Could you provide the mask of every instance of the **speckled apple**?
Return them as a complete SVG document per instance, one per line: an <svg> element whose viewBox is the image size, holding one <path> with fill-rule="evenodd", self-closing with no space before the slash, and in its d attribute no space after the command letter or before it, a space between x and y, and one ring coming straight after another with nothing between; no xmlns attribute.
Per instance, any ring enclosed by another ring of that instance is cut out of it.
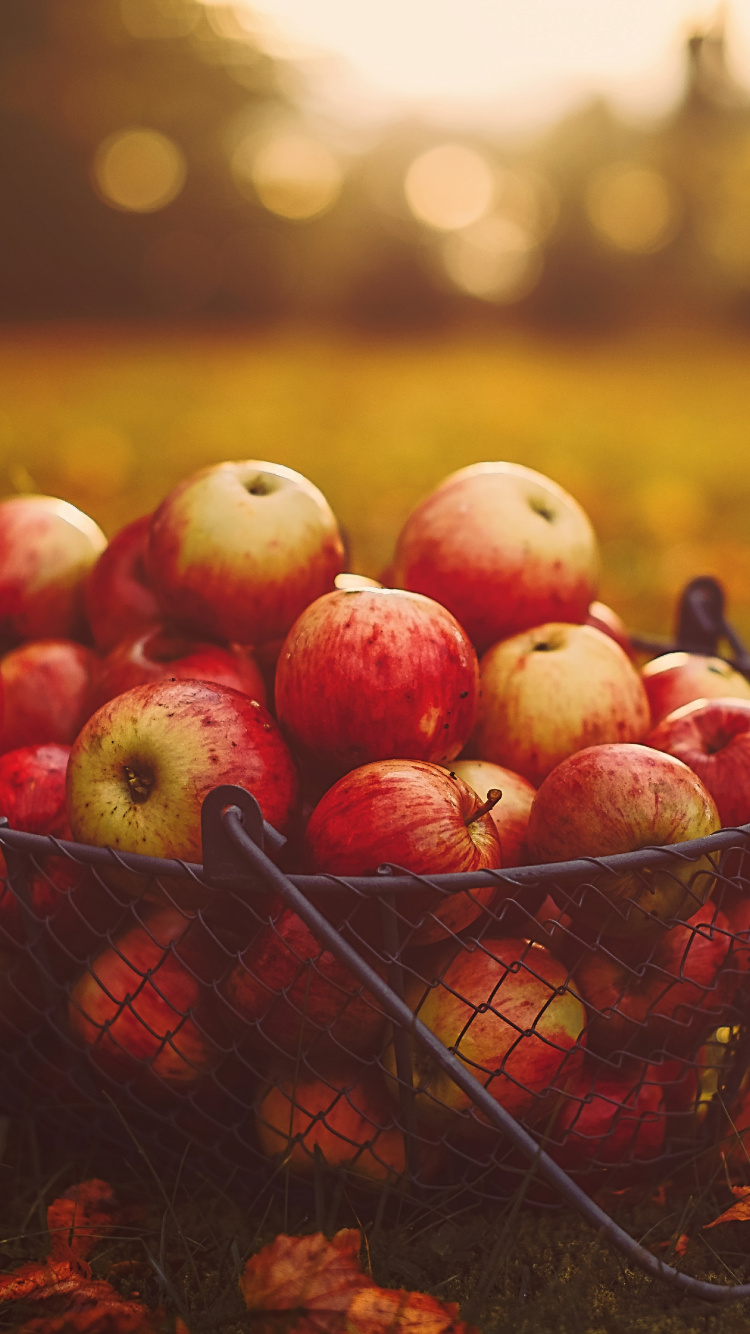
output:
<svg viewBox="0 0 750 1334"><path fill-rule="evenodd" d="M501 639L549 620L586 621L589 605L597 596L599 560L596 538L586 514L572 496L551 479L522 465L500 461L473 464L450 475L412 512L399 536L392 573L393 583L436 599L455 614L480 652Z"/></svg>
<svg viewBox="0 0 750 1334"><path fill-rule="evenodd" d="M306 761L337 775L372 761L399 758L445 764L457 756L469 738L477 715L478 665L472 645L454 617L434 600L400 590L376 589L337 590L318 599L305 610L292 627L281 650L277 666L275 692L277 717L293 746Z"/></svg>
<svg viewBox="0 0 750 1334"><path fill-rule="evenodd" d="M185 480L170 492L154 514L151 525L147 561L148 575L164 613L199 632L243 644L257 644L284 636L300 612L318 596L332 588L335 576L344 568L344 547L335 517L321 492L304 476L279 464L251 460L225 463L204 469Z"/></svg>

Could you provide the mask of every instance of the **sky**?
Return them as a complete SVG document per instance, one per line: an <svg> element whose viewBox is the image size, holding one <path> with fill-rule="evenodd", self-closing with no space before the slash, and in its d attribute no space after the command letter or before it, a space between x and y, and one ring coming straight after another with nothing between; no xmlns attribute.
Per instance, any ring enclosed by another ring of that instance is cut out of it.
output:
<svg viewBox="0 0 750 1334"><path fill-rule="evenodd" d="M684 68L683 43L690 32L707 26L725 12L734 69L750 84L750 0L735 0L725 8L700 0L234 0L238 10L260 13L263 26L278 50L308 57L318 93L334 113L356 119L409 108L523 129L543 125L596 91L609 96L626 116L648 117L666 110L679 94Z"/></svg>

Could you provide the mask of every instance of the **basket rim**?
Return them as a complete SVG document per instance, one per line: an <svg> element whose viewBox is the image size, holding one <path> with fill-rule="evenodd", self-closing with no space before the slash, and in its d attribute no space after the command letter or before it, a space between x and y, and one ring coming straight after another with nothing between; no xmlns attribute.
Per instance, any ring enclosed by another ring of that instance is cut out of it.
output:
<svg viewBox="0 0 750 1334"><path fill-rule="evenodd" d="M296 888L316 894L355 890L359 895L376 897L415 891L415 886L430 886L447 892L473 890L506 884L510 889L566 883L570 885L587 882L594 873L620 875L668 867L678 861L695 861L702 857L721 858L721 854L738 847L750 849L750 827L750 823L741 826L725 828L704 837L666 845L650 845L631 852L602 857L586 857L567 861L536 865L449 873L420 874L390 863L382 864L374 876L343 876L320 872L309 874L284 872ZM203 864L122 851L112 848L79 843L13 829L0 816L0 848L10 853L33 855L44 857L57 854L83 865L130 871L138 875L175 878L196 881L209 889L224 890L241 885L246 889L255 879L251 866L245 875L213 881Z"/></svg>

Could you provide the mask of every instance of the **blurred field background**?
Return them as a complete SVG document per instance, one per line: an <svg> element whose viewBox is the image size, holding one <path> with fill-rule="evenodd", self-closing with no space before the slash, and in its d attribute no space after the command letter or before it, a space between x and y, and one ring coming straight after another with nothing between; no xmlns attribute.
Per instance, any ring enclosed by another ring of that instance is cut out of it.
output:
<svg viewBox="0 0 750 1334"><path fill-rule="evenodd" d="M413 504L448 471L476 460L507 457L543 471L571 490L588 511L602 540L603 596L638 630L669 634L678 590L695 573L715 573L726 585L730 616L750 640L750 339L720 330L646 330L619 337L546 337L518 330L380 339L306 328L246 332L233 327L98 326L25 326L0 331L0 464L6 489L34 489L61 495L88 510L111 533L125 521L154 507L173 483L197 467L227 458L256 457L280 461L305 473L323 489L350 535L354 569L376 576L387 566L398 530Z"/></svg>
<svg viewBox="0 0 750 1334"><path fill-rule="evenodd" d="M612 9L605 24L587 0L569 0L564 23L539 0L529 20L473 6L451 30L451 1L409 6L382 59L419 82L436 52L469 89L475 69L463 32L481 19L495 23L497 81L473 104L398 101L368 121L353 83L346 107L322 95L341 73L337 59L304 45L273 16L327 17L330 40L358 37L349 9L332 0L299 7L294 0L9 0L0 6L0 166L5 204L0 214L0 490L42 490L79 503L110 532L155 505L178 478L208 462L250 456L281 461L306 473L324 490L349 533L355 569L376 576L387 566L398 529L413 504L448 471L479 459L510 458L546 472L573 492L592 516L604 550L602 595L639 631L669 634L678 590L696 573L715 573L726 585L731 619L750 638L750 375L750 8L745 0L720 11L684 0ZM528 73L529 89L512 90L513 41L529 22L527 58L547 61ZM625 106L620 93L641 80L657 88L656 101ZM479 83L491 69L478 26L473 58ZM580 84L554 105L556 78ZM628 43L629 74L612 72ZM547 122L530 113L542 89Z"/></svg>

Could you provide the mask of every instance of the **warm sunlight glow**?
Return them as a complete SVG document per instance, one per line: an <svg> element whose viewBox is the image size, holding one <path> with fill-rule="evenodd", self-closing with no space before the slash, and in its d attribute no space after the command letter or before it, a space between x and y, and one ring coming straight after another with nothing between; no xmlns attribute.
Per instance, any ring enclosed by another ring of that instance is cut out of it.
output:
<svg viewBox="0 0 750 1334"><path fill-rule="evenodd" d="M632 163L621 162L609 165L598 173L589 187L587 205L591 220L597 232L612 246L630 253L649 253L661 249L673 237L677 220L677 208L667 182L660 173L651 168Z"/></svg>
<svg viewBox="0 0 750 1334"><path fill-rule="evenodd" d="M307 46L308 55L329 54L339 59L309 66L324 101L362 113L369 97L434 106L450 104L453 110L481 111L519 125L544 123L591 94L604 93L640 115L665 110L678 96L684 72L684 41L689 31L714 21L718 6L714 0L530 0L346 0L234 0L239 16L246 15L247 26L279 54L286 40L296 55ZM730 45L741 73L750 70L750 0L733 0L728 9Z"/></svg>
<svg viewBox="0 0 750 1334"><path fill-rule="evenodd" d="M284 218L302 220L318 216L334 203L341 189L343 174L340 164L331 151L319 141L301 133L281 133L259 146L252 137L240 143L232 158L232 170L239 187L246 192L249 186L268 210Z"/></svg>
<svg viewBox="0 0 750 1334"><path fill-rule="evenodd" d="M506 303L518 300L532 289L541 274L541 255L533 236L508 217L498 215L485 218L472 226L445 239L443 250L443 259L447 273L458 288L470 295L491 301Z"/></svg>
<svg viewBox="0 0 750 1334"><path fill-rule="evenodd" d="M429 150L414 160L407 172L404 184L405 195L411 211L418 220L436 229L449 231L466 227L484 216L492 205L495 189L493 172L487 161L476 151L458 144L444 144Z"/></svg>
<svg viewBox="0 0 750 1334"><path fill-rule="evenodd" d="M130 129L112 135L101 144L96 154L93 166L94 180L105 202L116 208L136 212L152 212L162 208L176 197L182 189L186 176L186 164L182 153L174 142L159 132L147 129Z"/></svg>

